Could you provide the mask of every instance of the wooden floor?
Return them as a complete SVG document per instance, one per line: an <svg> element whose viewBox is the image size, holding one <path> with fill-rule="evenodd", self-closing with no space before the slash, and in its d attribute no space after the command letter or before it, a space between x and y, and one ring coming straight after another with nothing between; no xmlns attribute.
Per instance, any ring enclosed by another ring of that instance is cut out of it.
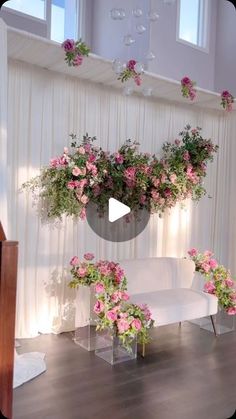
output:
<svg viewBox="0 0 236 419"><path fill-rule="evenodd" d="M44 335L34 339L19 341L23 345L18 352L37 351L46 352L47 372L20 387L14 391L14 419L152 419L225 419L231 416L236 408L236 333L229 333L216 338L210 333L188 323L184 323L180 329L177 324L155 330L155 338L149 346L146 358L125 363L112 367L101 359L96 358L94 354L85 351L73 343L71 334L51 335Z"/></svg>

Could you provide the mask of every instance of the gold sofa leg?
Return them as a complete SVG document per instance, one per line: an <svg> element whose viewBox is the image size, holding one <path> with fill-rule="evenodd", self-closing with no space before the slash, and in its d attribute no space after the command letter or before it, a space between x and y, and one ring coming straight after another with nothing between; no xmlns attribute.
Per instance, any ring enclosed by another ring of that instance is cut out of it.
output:
<svg viewBox="0 0 236 419"><path fill-rule="evenodd" d="M146 346L144 342L142 345L142 355L141 355L143 359L145 356L145 352Z"/></svg>

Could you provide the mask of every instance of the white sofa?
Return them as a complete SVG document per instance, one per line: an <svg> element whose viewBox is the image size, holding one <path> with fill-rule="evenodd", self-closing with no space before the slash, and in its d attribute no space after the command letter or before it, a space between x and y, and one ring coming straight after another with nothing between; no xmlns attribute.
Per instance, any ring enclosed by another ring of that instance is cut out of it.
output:
<svg viewBox="0 0 236 419"><path fill-rule="evenodd" d="M128 292L131 296L131 302L139 304L146 303L152 312L152 317L155 321L155 326L160 326L199 318L216 314L218 310L218 301L216 297L201 291L201 284L199 284L199 288L193 283L195 266L191 260L165 257L151 258L128 260L119 261L125 272L127 279Z"/></svg>

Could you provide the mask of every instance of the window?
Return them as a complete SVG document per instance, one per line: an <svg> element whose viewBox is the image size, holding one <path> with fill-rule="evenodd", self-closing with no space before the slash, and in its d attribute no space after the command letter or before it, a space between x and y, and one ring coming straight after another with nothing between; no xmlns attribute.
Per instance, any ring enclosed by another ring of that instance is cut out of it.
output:
<svg viewBox="0 0 236 419"><path fill-rule="evenodd" d="M78 38L79 36L78 30L79 22L79 0L11 0L4 4L4 10L12 13L23 19L21 27L19 27L19 20L12 18L11 17L10 26L15 26L20 28L21 30L25 23L25 30L29 30L27 23L33 18L40 19L37 26L35 22L34 33L40 36L46 36L54 41L61 43L67 38ZM41 30L38 25L39 24L47 30Z"/></svg>
<svg viewBox="0 0 236 419"><path fill-rule="evenodd" d="M207 48L208 34L208 14L209 0L179 0L178 26L178 40L183 41L189 44L205 49Z"/></svg>

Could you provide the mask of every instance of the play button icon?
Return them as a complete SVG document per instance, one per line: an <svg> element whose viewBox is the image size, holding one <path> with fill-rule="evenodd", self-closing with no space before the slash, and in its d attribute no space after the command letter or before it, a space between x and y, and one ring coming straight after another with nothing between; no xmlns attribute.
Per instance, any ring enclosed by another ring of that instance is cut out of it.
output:
<svg viewBox="0 0 236 419"><path fill-rule="evenodd" d="M119 201L114 198L110 198L109 201L108 214L108 218L110 222L114 222L121 218L130 213L131 209L126 205Z"/></svg>
<svg viewBox="0 0 236 419"><path fill-rule="evenodd" d="M90 227L97 235L106 240L113 242L123 242L131 240L139 235L144 230L148 223L150 216L148 209L136 209L134 213L131 208L113 197L110 197L104 205L104 211L103 215L99 214L97 206L90 201L86 209L87 221Z"/></svg>

